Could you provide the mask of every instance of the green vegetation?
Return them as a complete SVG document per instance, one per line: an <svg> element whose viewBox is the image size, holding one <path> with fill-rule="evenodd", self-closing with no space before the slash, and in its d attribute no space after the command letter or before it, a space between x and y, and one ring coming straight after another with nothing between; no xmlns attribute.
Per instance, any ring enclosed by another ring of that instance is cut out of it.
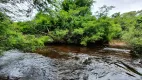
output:
<svg viewBox="0 0 142 80"><path fill-rule="evenodd" d="M20 31L21 27L22 26L15 26L16 23L14 23L11 21L10 20L7 16L1 13L0 14L0 51L12 49L19 49L25 51L32 51L36 49L37 48L39 48L45 45L44 44L43 42L46 40L47 40L48 37L43 36L39 36L28 34L24 35L26 34L24 34Z"/></svg>
<svg viewBox="0 0 142 80"><path fill-rule="evenodd" d="M122 30L120 36L121 36L120 38L127 42L132 49L132 52L135 54L142 54L142 11L130 11L132 12L128 12L120 15L120 13L117 13L113 15L114 17L114 19L116 22L117 23L120 25Z"/></svg>
<svg viewBox="0 0 142 80"><path fill-rule="evenodd" d="M40 32L48 35L52 39L54 43L64 43L71 44L71 43L75 44L79 44L85 46L87 46L88 43L95 43L96 41L100 41L103 43L107 42L113 38L117 33L121 31L121 27L119 25L115 24L113 20L110 18L106 16L103 16L97 19L96 17L91 14L91 5L93 4L93 0L83 0L85 1L77 0L65 0L61 3L60 8L62 8L55 12L51 15L52 14L48 14L41 12L37 14L37 15L33 21L35 24L35 26L32 26L32 29L36 29L31 31L35 31L34 34ZM105 12L108 12L108 8L107 11ZM29 28L28 26L27 28Z"/></svg>
<svg viewBox="0 0 142 80"><path fill-rule="evenodd" d="M92 0L64 0L61 2L50 2L54 4L54 9L47 8L47 5L40 6L41 2L37 7L39 8L39 12L33 20L25 22L13 22L5 15L1 13L0 14L0 50L18 49L26 51L33 51L46 45L43 44L46 43L58 43L75 44L79 44L85 46L90 43L94 43L99 42L103 44L104 43L108 43L110 40L115 39L122 39L129 43L129 44L132 48L133 52L141 54L142 50L142 32L141 34L142 28L142 11L138 11L138 12L134 11L122 14L118 13L113 14L110 18L108 15L109 11L114 7L112 6L104 6L100 8L100 11L97 11L95 16L91 14L91 7L94 1ZM39 2L35 2L36 5ZM37 1L39 0L34 0Z"/></svg>

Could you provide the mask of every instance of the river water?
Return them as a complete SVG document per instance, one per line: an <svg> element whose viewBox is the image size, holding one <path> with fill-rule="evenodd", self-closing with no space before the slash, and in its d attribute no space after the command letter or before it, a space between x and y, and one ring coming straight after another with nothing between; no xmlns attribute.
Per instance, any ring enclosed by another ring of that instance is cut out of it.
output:
<svg viewBox="0 0 142 80"><path fill-rule="evenodd" d="M113 48L109 48L97 47L87 47L60 45L52 45L46 47L42 49L37 50L35 53L26 53L16 50L12 50L4 52L4 55L0 57L0 80L142 80L142 59L140 58L134 58L130 55L129 50Z"/></svg>

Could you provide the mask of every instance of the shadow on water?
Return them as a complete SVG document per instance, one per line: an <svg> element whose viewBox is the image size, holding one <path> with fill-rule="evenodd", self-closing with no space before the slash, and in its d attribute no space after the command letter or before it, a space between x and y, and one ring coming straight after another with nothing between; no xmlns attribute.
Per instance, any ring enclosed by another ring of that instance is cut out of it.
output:
<svg viewBox="0 0 142 80"><path fill-rule="evenodd" d="M133 57L128 53L123 53L126 51L123 49L111 48L95 47L86 47L71 45L50 45L42 49L39 49L35 52L40 54L28 53L23 53L18 51L10 52L12 51L7 51L7 53L3 55L5 56L0 57L0 61L2 61L0 64L0 80L18 80L16 79L23 80L142 80L142 64L140 63L142 59L133 59Z"/></svg>
<svg viewBox="0 0 142 80"><path fill-rule="evenodd" d="M113 48L112 51L105 51L103 47L86 47L71 45L70 46L66 45L51 45L49 46L48 46L42 49L38 50L37 49L37 53L41 54L48 57L55 59L66 59L64 60L68 63L66 64L61 62L59 63L63 65L62 66L66 67L64 70L64 68L60 71L62 72L66 71L67 70L67 71L76 66L78 65L74 65L73 67L73 63L71 63L75 60L77 62L79 59L81 63L82 61L82 64L86 66L89 65L93 64L94 67L97 67L99 63L100 64L103 64L102 67L107 69L104 65L106 64L104 63L107 63L109 67L109 64L113 65L113 66L114 69L116 68L117 70L117 68L124 69L124 72L128 75L134 77L136 77L136 74L140 76L142 76L142 73L138 71L136 70L138 69L135 69L136 66L142 68L140 67L142 66L137 66L138 65L142 65L141 63L137 62L138 63L133 63L133 56L130 55L130 53L127 53L119 52L119 49L118 51L113 51ZM68 73L64 74L61 75L66 75L68 74L69 76L70 72L70 71ZM109 75L111 72L110 70L110 72L108 71ZM82 66L78 67L81 69ZM74 56L70 55L72 54L76 56ZM71 60L71 61L69 64L68 62ZM97 70L95 69L91 68L93 70ZM76 63L77 64L79 65L80 64ZM114 66L118 66L116 67L114 67ZM68 67L68 69L66 69L67 67ZM78 70L78 69L79 68L75 69ZM101 71L103 71L104 70L100 70ZM65 65L70 65L68 66ZM115 49L117 50L117 48ZM96 64L97 62L97 66ZM112 67L111 65L110 67ZM99 70L98 70L97 68L98 72ZM129 79L128 77L127 79ZM89 78L88 80L90 80ZM119 48L120 50L120 47ZM89 56L86 56L87 55ZM105 69L104 71L105 72Z"/></svg>
<svg viewBox="0 0 142 80"><path fill-rule="evenodd" d="M71 56L69 55L68 54L63 52L59 52L58 50L52 48L46 47L47 48L39 49L35 52L38 53L44 56L49 57L55 59L61 59L62 58L67 59Z"/></svg>
<svg viewBox="0 0 142 80"><path fill-rule="evenodd" d="M41 54L44 56L50 57L53 58L59 58L57 59L61 58L65 58L70 57L70 54L69 53L81 54L85 54L95 56L107 56L109 57L111 55L122 58L126 58L128 59L132 58L132 56L128 54L124 54L123 52L107 51L102 50L105 48L102 46L95 46L95 47L93 46L87 47L72 45L49 45L42 49L39 49L35 52Z"/></svg>
<svg viewBox="0 0 142 80"><path fill-rule="evenodd" d="M77 53L77 54L81 53L85 53L86 55L86 53L90 54L92 52L96 52L101 49L101 47L97 47L93 48L89 47L91 48L81 46L69 45L71 46L65 45L49 45L51 46L46 46L46 47L42 49L39 49L35 52L41 54L44 56L46 56L52 58L57 58L57 59L61 58L65 58L70 57L69 53Z"/></svg>

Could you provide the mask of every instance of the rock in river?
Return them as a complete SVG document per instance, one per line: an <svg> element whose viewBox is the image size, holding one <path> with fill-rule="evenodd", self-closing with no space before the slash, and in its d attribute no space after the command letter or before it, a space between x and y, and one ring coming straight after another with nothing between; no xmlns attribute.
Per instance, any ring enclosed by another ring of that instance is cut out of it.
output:
<svg viewBox="0 0 142 80"><path fill-rule="evenodd" d="M53 66L54 62L54 61L47 57L44 57L40 55L32 53L24 53L17 51L8 51L7 53L6 51L2 57L0 57L0 80L57 80L57 76L56 71L57 71L54 65Z"/></svg>
<svg viewBox="0 0 142 80"><path fill-rule="evenodd" d="M69 54L73 54L69 56L65 56L69 58L65 58L61 56L60 57L62 58L55 58L47 56L45 57L41 55L34 53L25 53L15 50L6 51L0 58L0 80L142 80L141 71L142 73L142 67L140 66L141 64L136 61L131 62L130 59L124 58L116 57L112 55L102 55L97 54L97 55L98 56L92 55L96 53L92 51L91 54L83 53L64 52L53 48L49 50L53 50L57 52L55 53L59 56L58 52L59 53ZM47 55L49 51L51 55L52 54L51 51L47 50Z"/></svg>

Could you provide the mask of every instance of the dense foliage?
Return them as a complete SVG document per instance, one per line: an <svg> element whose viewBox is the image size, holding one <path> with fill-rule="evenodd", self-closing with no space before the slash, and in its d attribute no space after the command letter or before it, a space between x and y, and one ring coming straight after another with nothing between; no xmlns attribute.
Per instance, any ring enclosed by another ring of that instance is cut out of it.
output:
<svg viewBox="0 0 142 80"><path fill-rule="evenodd" d="M0 51L12 49L19 49L25 51L32 51L36 49L37 48L44 46L44 45L43 41L47 39L48 38L44 36L40 37L41 36L36 37L35 35L27 34L26 35L22 33L19 29L20 29L20 26L18 26L18 27L14 25L16 24L11 21L10 20L7 16L1 13L0 14Z"/></svg>
<svg viewBox="0 0 142 80"><path fill-rule="evenodd" d="M35 25L30 26L32 27L28 27L23 31L28 30L30 30L25 33L31 32L30 33L36 34L40 33L45 35L46 34L52 39L54 43L66 43L70 44L71 43L76 44L80 44L85 46L89 43L94 43L97 41L101 41L101 43L103 43L107 42L113 38L117 33L121 31L121 27L117 24L115 24L113 20L110 18L106 16L103 16L97 19L96 17L91 14L91 5L93 4L93 0L83 0L85 1L79 0L65 0L60 4L61 9L60 9L52 14L53 15L41 12L39 13L38 13L34 20L32 21ZM30 28L32 29L29 29Z"/></svg>
<svg viewBox="0 0 142 80"><path fill-rule="evenodd" d="M141 53L142 51L142 32L141 34L142 28L142 16L141 11L135 12L137 11L134 11L122 14L118 13L113 14L111 17L108 17L109 10L110 10L115 7L111 6L109 7L105 6L101 7L99 12L97 11L95 16L91 14L91 7L94 1L95 0L64 0L59 3L60 2L56 2L56 7L53 7L56 9L46 9L47 5L43 6L40 11L32 21L22 22L13 22L5 15L1 13L0 14L0 48L1 50L16 49L20 49L26 51L33 51L38 48L40 48L45 45L43 44L46 43L58 43L75 44L79 44L85 46L87 46L87 44L92 43L100 42L101 44L106 43L115 38L120 39L122 39L128 42L132 48L134 53ZM38 4L37 2L34 4ZM37 1L39 0L34 0Z"/></svg>
<svg viewBox="0 0 142 80"><path fill-rule="evenodd" d="M120 13L117 13L113 14L113 17L114 21L120 25L122 29L121 34L119 34L119 37L128 43L131 48L132 48L132 52L138 54L136 53L141 54L142 54L142 11L133 11L125 13L124 13L120 15Z"/></svg>

